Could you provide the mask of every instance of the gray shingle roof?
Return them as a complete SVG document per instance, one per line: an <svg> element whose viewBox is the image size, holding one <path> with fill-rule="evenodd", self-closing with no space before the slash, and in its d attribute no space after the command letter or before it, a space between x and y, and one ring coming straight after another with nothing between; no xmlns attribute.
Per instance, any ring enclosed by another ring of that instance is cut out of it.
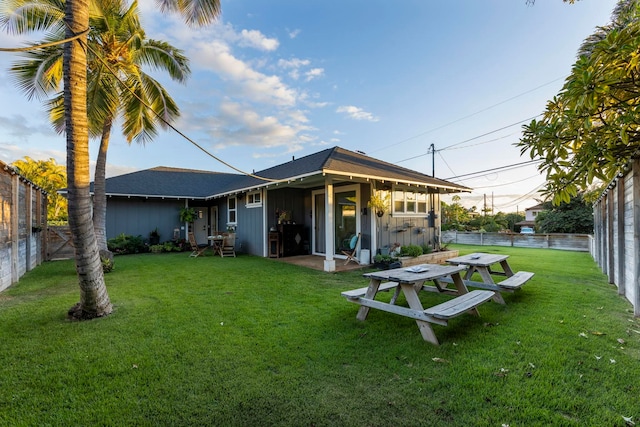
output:
<svg viewBox="0 0 640 427"><path fill-rule="evenodd" d="M131 173L107 179L107 195L130 195L160 197L203 198L226 194L239 190L265 185L269 182L254 177L236 174L163 167L155 168ZM468 192L469 188L436 178L364 155L337 147L334 147L256 172L255 175L271 179L286 179L329 172L340 174L373 177L393 181L410 182Z"/></svg>

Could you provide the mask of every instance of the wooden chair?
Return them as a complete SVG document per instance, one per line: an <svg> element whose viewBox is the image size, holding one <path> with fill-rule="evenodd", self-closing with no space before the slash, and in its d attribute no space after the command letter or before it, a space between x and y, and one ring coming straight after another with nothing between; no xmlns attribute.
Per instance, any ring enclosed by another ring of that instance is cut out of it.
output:
<svg viewBox="0 0 640 427"><path fill-rule="evenodd" d="M193 232L189 232L188 234L188 238L191 248L192 252L189 257L197 257L204 254L204 251L208 248L208 244L203 244L199 245L196 240Z"/></svg>
<svg viewBox="0 0 640 427"><path fill-rule="evenodd" d="M222 246L220 252L221 257L236 257L235 250L235 233L224 233L223 236L223 241Z"/></svg>
<svg viewBox="0 0 640 427"><path fill-rule="evenodd" d="M361 264L357 258L357 249L360 239L360 233L351 237L348 243L348 246L344 248L341 248L341 253L347 256L346 260L344 264L345 265L352 261L356 262L357 264Z"/></svg>

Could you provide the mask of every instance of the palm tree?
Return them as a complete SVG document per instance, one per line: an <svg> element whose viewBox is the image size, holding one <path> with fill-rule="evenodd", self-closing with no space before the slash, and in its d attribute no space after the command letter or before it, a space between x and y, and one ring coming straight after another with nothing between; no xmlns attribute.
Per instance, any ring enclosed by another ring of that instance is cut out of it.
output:
<svg viewBox="0 0 640 427"><path fill-rule="evenodd" d="M190 72L187 59L180 50L164 42L146 39L138 18L137 0L128 7L120 0L95 0L96 13L90 19L91 31L88 36L88 114L90 135L100 137L100 147L95 168L93 222L99 249L103 257L109 257L106 234L106 190L105 185L107 152L114 119L121 115L123 119L123 131L128 142L146 143L156 135L156 124L164 125L179 116L178 107L161 84L142 71L142 65L148 65L153 68L166 70L173 79L182 82L186 80ZM58 45L25 53L26 59L15 63L11 70L19 85L30 96L45 97L58 90L62 76L62 46ZM64 132L64 106L62 92L49 102L50 115L58 132ZM59 40L62 36L48 35L47 40Z"/></svg>
<svg viewBox="0 0 640 427"><path fill-rule="evenodd" d="M80 295L80 302L69 310L69 317L76 319L85 319L104 316L111 313L112 307L107 292L90 211L89 172L89 129L87 117L87 56L83 47L87 42L86 32L89 27L89 0L66 0L64 11L65 39L73 40L65 43L63 59L64 91L64 111L67 146L67 169L68 179L69 221L73 240L76 250L75 261L79 279ZM162 0L158 2L164 10L178 11L184 14L186 22L191 25L201 25L211 23L220 12L220 0ZM28 15L31 28L37 30L47 29L51 16L46 10L40 14ZM0 23L6 26L7 19L3 18Z"/></svg>

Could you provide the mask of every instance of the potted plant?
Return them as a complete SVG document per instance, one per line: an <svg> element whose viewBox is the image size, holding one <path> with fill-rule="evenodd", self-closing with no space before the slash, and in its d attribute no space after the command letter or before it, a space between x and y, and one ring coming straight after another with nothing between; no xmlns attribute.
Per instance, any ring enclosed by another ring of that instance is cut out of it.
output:
<svg viewBox="0 0 640 427"><path fill-rule="evenodd" d="M374 267L379 269L386 270L395 268L399 268L403 265L397 258L389 255L378 254L374 256Z"/></svg>
<svg viewBox="0 0 640 427"><path fill-rule="evenodd" d="M369 208L374 211L379 218L382 217L389 207L389 193L383 192L379 191L373 193L368 203Z"/></svg>
<svg viewBox="0 0 640 427"><path fill-rule="evenodd" d="M158 245L160 241L160 235L157 227L149 233L149 244L152 245Z"/></svg>

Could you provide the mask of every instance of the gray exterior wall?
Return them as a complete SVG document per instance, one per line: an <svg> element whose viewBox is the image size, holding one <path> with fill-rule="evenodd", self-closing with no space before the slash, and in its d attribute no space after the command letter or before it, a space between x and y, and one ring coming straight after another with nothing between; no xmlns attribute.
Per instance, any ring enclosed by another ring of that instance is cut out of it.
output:
<svg viewBox="0 0 640 427"><path fill-rule="evenodd" d="M180 228L179 214L180 208L184 207L184 200L169 200L134 198L122 198L110 197L107 201L107 221L106 230L108 239L113 238L123 233L135 236L139 235L145 240L149 238L149 233L158 227L161 242L172 240L174 228Z"/></svg>

